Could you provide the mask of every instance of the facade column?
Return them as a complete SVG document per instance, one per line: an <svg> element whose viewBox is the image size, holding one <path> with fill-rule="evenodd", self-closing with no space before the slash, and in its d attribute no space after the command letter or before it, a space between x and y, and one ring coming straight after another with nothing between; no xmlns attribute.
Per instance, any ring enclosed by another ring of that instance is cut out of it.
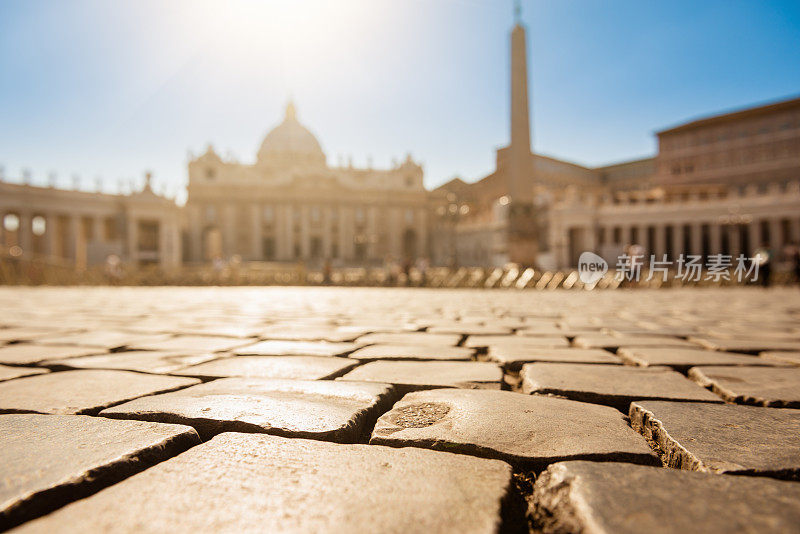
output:
<svg viewBox="0 0 800 534"><path fill-rule="evenodd" d="M310 258L310 233L309 222L310 218L309 207L308 205L302 205L300 208L300 236L301 242L300 244L301 256L304 260Z"/></svg>
<svg viewBox="0 0 800 534"><path fill-rule="evenodd" d="M340 221L340 232L342 243L342 258L348 261L352 261L354 257L354 229L355 219L354 208L351 206L347 206L342 209Z"/></svg>
<svg viewBox="0 0 800 534"><path fill-rule="evenodd" d="M100 216L93 217L92 238L96 243L101 243L105 242L105 232L104 217Z"/></svg>
<svg viewBox="0 0 800 534"><path fill-rule="evenodd" d="M251 259L257 261L263 259L263 249L262 224L261 217L262 207L258 204L254 204L250 206L251 216Z"/></svg>
<svg viewBox="0 0 800 534"><path fill-rule="evenodd" d="M749 236L749 243L751 250L741 252L747 257L752 257L756 249L760 248L762 244L761 240L760 229L760 220L755 219L747 225L747 229Z"/></svg>
<svg viewBox="0 0 800 534"><path fill-rule="evenodd" d="M167 267L169 263L170 235L170 222L166 219L162 218L157 220L158 224L158 261L159 265L162 269Z"/></svg>
<svg viewBox="0 0 800 534"><path fill-rule="evenodd" d="M18 229L18 242L23 252L24 257L31 257L33 253L32 217L30 212L26 211L20 211L18 215L19 224Z"/></svg>
<svg viewBox="0 0 800 534"><path fill-rule="evenodd" d="M651 244L651 254L655 254L656 259L660 261L663 256L666 252L666 224L659 224L655 226L655 243Z"/></svg>
<svg viewBox="0 0 800 534"><path fill-rule="evenodd" d="M686 255L688 251L683 250L683 238L684 224L678 223L673 225L672 244L672 252L674 256L673 258L667 258L671 261L677 261L681 254Z"/></svg>
<svg viewBox="0 0 800 534"><path fill-rule="evenodd" d="M294 230L294 220L295 212L298 208L292 204L286 206L285 217L286 225L285 229L286 245L286 260L295 261L298 259L295 254L294 249L295 244L294 239L295 235Z"/></svg>
<svg viewBox="0 0 800 534"><path fill-rule="evenodd" d="M795 216L790 219L790 233L791 231L790 239L794 244L800 243L800 217Z"/></svg>
<svg viewBox="0 0 800 534"><path fill-rule="evenodd" d="M189 212L188 210L188 215L190 243L189 242L190 250L187 256L190 261L202 262L204 260L203 255L203 229L204 225L202 219L202 215L198 207L193 207Z"/></svg>
<svg viewBox="0 0 800 534"><path fill-rule="evenodd" d="M322 254L324 259L330 259L332 255L332 244L331 240L332 226L332 211L334 208L330 206L324 206L321 211L322 225Z"/></svg>
<svg viewBox="0 0 800 534"><path fill-rule="evenodd" d="M776 218L770 218L769 221L769 242L770 248L774 250L778 250L784 245L783 238L781 230L780 220Z"/></svg>
<svg viewBox="0 0 800 534"><path fill-rule="evenodd" d="M401 208L388 208L389 227L391 230L389 234L389 241L390 243L389 252L393 258L397 259L402 257L402 234L404 226L402 218L403 214Z"/></svg>
<svg viewBox="0 0 800 534"><path fill-rule="evenodd" d="M58 231L57 216L51 213L47 213L45 216L46 224L45 222L44 247L44 252L46 256L51 257L55 256L58 251Z"/></svg>
<svg viewBox="0 0 800 534"><path fill-rule="evenodd" d="M649 242L649 238L648 225L640 225L638 228L638 241L644 250L645 251L645 255L649 255L652 250L653 244Z"/></svg>
<svg viewBox="0 0 800 534"><path fill-rule="evenodd" d="M715 222L711 222L709 225L710 237L710 254L721 254L721 227L719 223Z"/></svg>
<svg viewBox="0 0 800 534"><path fill-rule="evenodd" d="M236 207L232 205L224 205L222 211L222 219L223 245L222 247L224 255L228 258L237 253L236 230L236 225L235 221L236 213Z"/></svg>
<svg viewBox="0 0 800 534"><path fill-rule="evenodd" d="M367 247L367 260L375 259L377 256L376 250L377 244L377 226L376 222L377 214L377 208L370 206L366 208L366 225Z"/></svg>
<svg viewBox="0 0 800 534"><path fill-rule="evenodd" d="M416 210L415 218L416 226L416 230L418 238L418 248L417 252L419 257L429 257L428 242L427 210L423 208Z"/></svg>
<svg viewBox="0 0 800 534"><path fill-rule="evenodd" d="M346 261L350 261L350 256L348 246L348 234L347 230L348 220L348 208L345 206L339 206L338 220L339 254L341 260Z"/></svg>
<svg viewBox="0 0 800 534"><path fill-rule="evenodd" d="M688 252L693 255L701 255L703 247L702 244L702 223L698 222L693 222L691 225L691 251Z"/></svg>
<svg viewBox="0 0 800 534"><path fill-rule="evenodd" d="M128 215L126 222L126 245L128 261L135 264L138 263L138 220L131 215ZM73 217L70 220L70 225L72 228ZM74 241L71 236L71 241Z"/></svg>
<svg viewBox="0 0 800 534"><path fill-rule="evenodd" d="M620 230L620 241L618 245L623 248L627 245L632 244L632 235L631 226L623 224L619 226ZM566 243L568 240L562 234L562 243Z"/></svg>
<svg viewBox="0 0 800 534"><path fill-rule="evenodd" d="M730 224L732 225L727 225L722 229L728 233L728 238L729 250L732 257L734 259L742 252L740 249L740 236L741 228L735 224Z"/></svg>

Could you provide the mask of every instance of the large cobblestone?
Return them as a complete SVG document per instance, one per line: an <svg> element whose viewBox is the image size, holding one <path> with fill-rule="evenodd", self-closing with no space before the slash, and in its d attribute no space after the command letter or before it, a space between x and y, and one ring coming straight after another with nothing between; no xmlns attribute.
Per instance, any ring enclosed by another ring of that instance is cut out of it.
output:
<svg viewBox="0 0 800 534"><path fill-rule="evenodd" d="M595 291L516 291L350 288L81 288L0 288L0 413L0 456L3 503L6 523L25 521L19 528L40 532L163 531L506 532L520 527L562 532L796 532L800 461L800 410L794 409L800 340L800 290L747 288ZM173 431L185 438L178 447L167 444Z"/></svg>

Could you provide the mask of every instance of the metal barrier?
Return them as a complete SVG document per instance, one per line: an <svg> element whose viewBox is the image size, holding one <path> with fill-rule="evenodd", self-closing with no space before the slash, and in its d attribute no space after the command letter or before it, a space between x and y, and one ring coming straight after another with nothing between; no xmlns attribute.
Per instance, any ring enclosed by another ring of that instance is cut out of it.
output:
<svg viewBox="0 0 800 534"><path fill-rule="evenodd" d="M110 270L103 267L95 267L79 270L71 263L62 259L36 256L24 257L10 253L8 249L0 249L0 285L178 285L201 286L209 285L242 286L281 285L403 287L531 289L544 290L566 289L575 290L614 289L622 287L647 288L693 286L731 286L743 284L733 280L705 280L686 282L670 274L665 282L659 275L647 280L648 271L643 271L641 280L637 282L620 281L612 270L592 284L584 284L576 271L540 271L513 265L503 268L458 267L454 269L446 267L433 267L424 272L413 269L408 273L394 273L381 267L339 268L331 270L327 280L322 270L308 269L301 264L291 265L283 263L244 263L220 267L188 265L174 271L165 271L156 266ZM771 280L772 284L786 284L794 281L791 272L774 272Z"/></svg>

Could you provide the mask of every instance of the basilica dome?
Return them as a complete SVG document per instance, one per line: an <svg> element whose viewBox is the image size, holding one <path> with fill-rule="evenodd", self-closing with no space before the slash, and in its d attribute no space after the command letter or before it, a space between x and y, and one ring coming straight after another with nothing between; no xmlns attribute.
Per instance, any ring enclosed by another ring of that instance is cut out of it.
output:
<svg viewBox="0 0 800 534"><path fill-rule="evenodd" d="M290 102L287 106L284 121L268 133L261 145L257 157L259 163L279 165L311 165L316 166L325 164L325 156L317 139L307 128L298 122L294 105Z"/></svg>

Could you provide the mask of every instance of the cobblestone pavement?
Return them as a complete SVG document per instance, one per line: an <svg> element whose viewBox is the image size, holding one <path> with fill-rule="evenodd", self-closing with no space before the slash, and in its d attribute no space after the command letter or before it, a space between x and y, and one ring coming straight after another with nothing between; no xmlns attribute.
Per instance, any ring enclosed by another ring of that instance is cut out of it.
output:
<svg viewBox="0 0 800 534"><path fill-rule="evenodd" d="M690 289L587 292L330 288L2 288L0 296L0 527L29 532L584 532L800 532L800 290L787 288Z"/></svg>

